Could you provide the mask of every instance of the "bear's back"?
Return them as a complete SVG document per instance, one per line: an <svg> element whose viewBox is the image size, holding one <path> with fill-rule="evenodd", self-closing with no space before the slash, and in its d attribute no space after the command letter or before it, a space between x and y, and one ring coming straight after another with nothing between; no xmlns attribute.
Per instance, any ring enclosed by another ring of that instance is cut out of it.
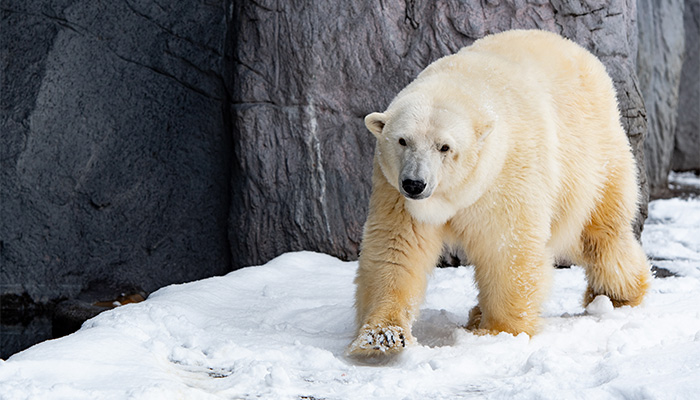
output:
<svg viewBox="0 0 700 400"><path fill-rule="evenodd" d="M533 67L544 72L550 77L565 77L569 80L580 71L606 76L605 68L596 57L579 45L565 38L550 32L538 30L512 30L485 37L460 50L457 54L474 53L487 53L504 61L511 62L521 67Z"/></svg>
<svg viewBox="0 0 700 400"><path fill-rule="evenodd" d="M612 119L611 123L617 123L619 119L617 101L613 83L604 66L596 57L578 44L551 32L536 30L513 30L485 37L477 41L473 45L463 48L457 55L466 56L479 54L488 59L495 58L501 63L509 63L514 71L522 71L524 76L536 77L539 88L545 90L555 98L554 103L558 109L556 113L561 119L560 123L577 123L577 119L583 116L600 115L601 110L611 111L604 117Z"/></svg>

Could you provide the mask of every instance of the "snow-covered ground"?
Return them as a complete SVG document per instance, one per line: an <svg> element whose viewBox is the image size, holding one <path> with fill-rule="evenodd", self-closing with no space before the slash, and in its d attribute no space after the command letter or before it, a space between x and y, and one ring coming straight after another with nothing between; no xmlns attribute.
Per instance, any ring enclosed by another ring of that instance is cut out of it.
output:
<svg viewBox="0 0 700 400"><path fill-rule="evenodd" d="M476 336L460 328L477 298L470 266L435 270L421 314L413 330L420 343L384 365L361 365L343 355L353 335L353 279L357 264L310 252L288 253L262 266L235 271L225 276L164 288L152 294L146 302L123 306L90 320L76 334L39 344L0 363L0 399L448 399L470 398L529 399L693 399L700 395L700 199L674 199L653 201L643 237L644 246L654 263L680 276L654 280L645 304L636 308L613 309L608 299L600 297L586 310L579 305L586 284L580 267L556 271L551 296L544 309L544 325L540 333L531 338L521 335ZM676 177L700 186L699 179L685 175Z"/></svg>

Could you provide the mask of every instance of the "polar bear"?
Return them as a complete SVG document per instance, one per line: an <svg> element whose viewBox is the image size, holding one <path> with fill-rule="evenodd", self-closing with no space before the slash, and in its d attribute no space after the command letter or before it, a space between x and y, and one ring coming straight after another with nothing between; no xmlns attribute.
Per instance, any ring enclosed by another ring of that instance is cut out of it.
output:
<svg viewBox="0 0 700 400"><path fill-rule="evenodd" d="M428 274L435 266L444 246L459 246L474 265L479 295L467 327L478 333L536 333L540 308L547 291L555 259L566 259L585 268L588 285L583 304L591 302L598 295L607 295L616 306L641 304L651 277L649 263L631 228L638 202L638 186L634 159L621 123L613 84L600 61L581 47L553 33L529 30L510 31L485 37L457 53L435 61L397 95L384 112L366 115L365 125L377 138L369 212L364 229L356 281L357 336L349 348L350 355L368 356L395 353L415 340L410 332L425 292Z"/></svg>

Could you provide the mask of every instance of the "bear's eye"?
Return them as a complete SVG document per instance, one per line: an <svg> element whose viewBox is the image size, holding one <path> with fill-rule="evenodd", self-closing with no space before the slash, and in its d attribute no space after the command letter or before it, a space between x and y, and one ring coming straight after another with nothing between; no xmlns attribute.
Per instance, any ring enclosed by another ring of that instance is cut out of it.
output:
<svg viewBox="0 0 700 400"><path fill-rule="evenodd" d="M400 138L399 141L398 141L401 146L406 146L406 142L404 138Z"/></svg>
<svg viewBox="0 0 700 400"><path fill-rule="evenodd" d="M441 153L442 152L445 152L449 151L450 147L446 144L444 145L440 148Z"/></svg>

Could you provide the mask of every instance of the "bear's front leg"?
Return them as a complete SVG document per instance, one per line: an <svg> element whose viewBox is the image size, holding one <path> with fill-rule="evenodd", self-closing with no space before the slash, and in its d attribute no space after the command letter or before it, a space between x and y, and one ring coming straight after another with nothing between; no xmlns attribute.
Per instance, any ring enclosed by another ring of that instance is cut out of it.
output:
<svg viewBox="0 0 700 400"><path fill-rule="evenodd" d="M415 341L411 333L411 326L416 317L425 292L428 273L437 263L442 246L440 228L429 225L416 223L402 207L372 208L366 224L356 279L356 300L358 331L356 338L349 347L349 354L356 356L371 356L389 354L399 352L407 345ZM396 198L396 202L403 202L402 198ZM375 212L380 208L384 213Z"/></svg>
<svg viewBox="0 0 700 400"><path fill-rule="evenodd" d="M540 310L544 295L549 286L552 266L552 258L547 256L542 244L519 241L500 253L485 257L480 257L475 263L475 278L479 291L478 299L480 303L471 311L467 328L481 334L494 334L505 332L515 335L524 332L531 336L536 332L540 317Z"/></svg>

